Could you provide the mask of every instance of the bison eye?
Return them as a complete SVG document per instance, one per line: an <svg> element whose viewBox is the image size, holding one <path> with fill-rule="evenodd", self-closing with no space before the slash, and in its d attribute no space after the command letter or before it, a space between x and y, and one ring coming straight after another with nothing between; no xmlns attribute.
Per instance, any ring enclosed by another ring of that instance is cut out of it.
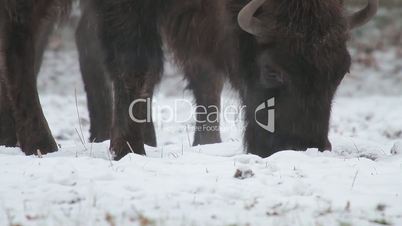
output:
<svg viewBox="0 0 402 226"><path fill-rule="evenodd" d="M273 88L278 87L284 85L285 82L284 73L280 71L267 66L265 66L261 71L260 77L261 79L261 84L266 88Z"/></svg>

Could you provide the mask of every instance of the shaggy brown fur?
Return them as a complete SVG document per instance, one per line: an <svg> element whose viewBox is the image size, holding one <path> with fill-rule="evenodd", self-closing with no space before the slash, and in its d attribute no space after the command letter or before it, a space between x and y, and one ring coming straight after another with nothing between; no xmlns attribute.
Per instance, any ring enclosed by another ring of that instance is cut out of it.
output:
<svg viewBox="0 0 402 226"><path fill-rule="evenodd" d="M27 155L35 154L39 151L43 154L56 151L57 147L43 114L40 104L36 84L36 79L42 59L48 36L52 30L54 22L58 19L67 14L70 4L70 0L0 0L0 90L0 145L16 146L18 142L21 148Z"/></svg>
<svg viewBox="0 0 402 226"><path fill-rule="evenodd" d="M256 15L266 27L266 33L260 37L255 37L241 30L237 22L239 11L249 2L245 0L157 0L151 1L137 0L93 1L93 10L88 12L98 28L100 43L104 51L106 70L111 77L114 85L115 104L113 115L111 148L118 160L130 151L127 141L136 153L144 154L144 142L149 136L142 125L132 122L125 111L135 98L152 96L153 87L158 82L163 69L162 43L164 42L173 54L178 65L182 68L196 99L196 103L207 107L220 104L220 94L224 78L228 78L241 95L243 102L247 105L245 142L249 152L265 157L284 149L304 150L313 146L322 150L332 148L327 137L332 99L337 87L350 66L350 57L346 48L346 42L348 38L348 26L341 1L337 0L269 0L257 11ZM256 122L266 120L266 114L255 114L256 107L273 96L276 100L276 133L271 133L258 126ZM220 138L219 132L196 131L194 145L219 142ZM144 109L140 107L135 110L139 115L145 115ZM205 125L199 122L197 126Z"/></svg>

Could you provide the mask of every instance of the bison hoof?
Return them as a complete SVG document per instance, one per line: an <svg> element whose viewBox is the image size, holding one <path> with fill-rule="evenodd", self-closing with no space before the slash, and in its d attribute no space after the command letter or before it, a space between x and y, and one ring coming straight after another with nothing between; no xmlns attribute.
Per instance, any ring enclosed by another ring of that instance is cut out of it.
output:
<svg viewBox="0 0 402 226"><path fill-rule="evenodd" d="M110 139L110 135L107 133L91 133L91 135L89 139L89 142L94 143L101 143L105 141Z"/></svg>
<svg viewBox="0 0 402 226"><path fill-rule="evenodd" d="M327 140L324 148L319 148L320 153L321 152L328 151L332 151L332 143L331 145L330 141Z"/></svg>
<svg viewBox="0 0 402 226"><path fill-rule="evenodd" d="M49 139L44 139L37 142L36 143L33 139L31 142L24 142L26 143L21 142L21 148L24 153L29 156L30 155L44 155L58 151L58 147L56 143L53 138Z"/></svg>
<svg viewBox="0 0 402 226"><path fill-rule="evenodd" d="M17 145L17 139L15 135L5 136L1 136L0 134L0 146L11 147L16 147Z"/></svg>
<svg viewBox="0 0 402 226"><path fill-rule="evenodd" d="M114 160L117 161L118 161L125 157L127 154L132 153L140 155L146 155L144 147L144 145L135 145L135 143L134 142L120 141L111 141L110 151L112 154Z"/></svg>

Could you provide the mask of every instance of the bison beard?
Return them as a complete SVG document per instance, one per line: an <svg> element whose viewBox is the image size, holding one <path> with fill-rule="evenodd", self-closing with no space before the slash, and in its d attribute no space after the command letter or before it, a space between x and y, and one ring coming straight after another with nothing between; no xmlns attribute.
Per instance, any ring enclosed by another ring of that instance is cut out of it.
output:
<svg viewBox="0 0 402 226"><path fill-rule="evenodd" d="M136 154L145 154L144 144L156 146L154 123L137 123L131 120L127 112L132 101L141 98L152 98L154 88L163 73L163 42L169 48L185 75L194 94L198 106L219 106L222 87L226 77L240 93L242 100L247 107L245 141L248 152L265 157L284 149L304 150L308 148L330 149L328 130L332 99L339 83L350 68L350 58L346 46L349 29L363 25L375 14L379 0L370 0L367 7L349 17L345 17L340 0L254 0L250 2L245 0L88 0L82 2L83 15L78 28L76 38L80 56L80 63L88 98L91 123L91 141L102 141L111 137L110 149L118 160L133 150ZM57 149L40 107L36 87L36 76L40 63L46 38L52 27L46 17L52 18L57 10L66 8L68 0L44 0L34 1L10 0L0 2L1 53L0 58L1 80L0 95L0 143L13 146L18 141L26 154L34 154L38 148L43 154ZM270 98L276 98L276 130L273 134L260 127L255 120L265 120L259 115L255 118L255 108ZM218 131L210 132L197 130L194 136L194 145L220 142L220 135ZM132 112L140 119L146 116L146 106L136 104ZM202 127L219 126L215 123L206 122L196 125ZM198 115L200 121L204 121L202 115Z"/></svg>

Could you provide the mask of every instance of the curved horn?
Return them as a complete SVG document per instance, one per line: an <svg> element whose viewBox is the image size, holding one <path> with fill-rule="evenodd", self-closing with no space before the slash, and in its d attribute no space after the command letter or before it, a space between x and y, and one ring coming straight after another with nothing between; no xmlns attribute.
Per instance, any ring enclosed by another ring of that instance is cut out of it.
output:
<svg viewBox="0 0 402 226"><path fill-rule="evenodd" d="M351 15L347 18L349 26L349 27L351 30L364 25L372 19L376 14L378 9L379 1L380 0L368 0L368 2L367 6L363 9Z"/></svg>
<svg viewBox="0 0 402 226"><path fill-rule="evenodd" d="M252 0L239 12L238 17L238 23L241 29L247 32L256 36L260 36L262 34L263 30L262 22L257 18L253 16L256 12L263 4L266 0Z"/></svg>

